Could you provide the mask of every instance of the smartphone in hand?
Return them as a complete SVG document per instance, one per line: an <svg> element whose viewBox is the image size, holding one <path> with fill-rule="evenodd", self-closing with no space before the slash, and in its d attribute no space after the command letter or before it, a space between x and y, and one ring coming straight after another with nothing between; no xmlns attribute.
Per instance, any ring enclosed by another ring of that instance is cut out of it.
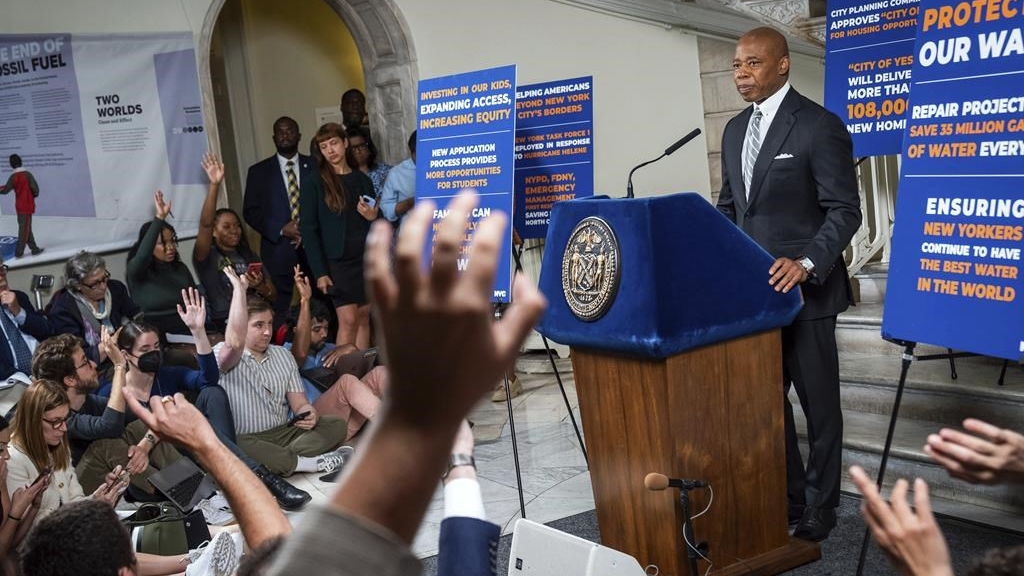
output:
<svg viewBox="0 0 1024 576"><path fill-rule="evenodd" d="M298 422L305 419L310 416L311 412L309 411L304 411L304 412L297 414L290 419L287 424L289 427L294 425Z"/></svg>
<svg viewBox="0 0 1024 576"><path fill-rule="evenodd" d="M377 201L375 197L370 196L366 195L361 195L361 199L365 202L371 207L375 207Z"/></svg>
<svg viewBox="0 0 1024 576"><path fill-rule="evenodd" d="M52 473L52 468L48 467L42 471L32 483L31 486L33 486L37 484Z"/></svg>
<svg viewBox="0 0 1024 576"><path fill-rule="evenodd" d="M253 276L257 275L262 273L262 269L263 265L261 262L248 263L247 274Z"/></svg>

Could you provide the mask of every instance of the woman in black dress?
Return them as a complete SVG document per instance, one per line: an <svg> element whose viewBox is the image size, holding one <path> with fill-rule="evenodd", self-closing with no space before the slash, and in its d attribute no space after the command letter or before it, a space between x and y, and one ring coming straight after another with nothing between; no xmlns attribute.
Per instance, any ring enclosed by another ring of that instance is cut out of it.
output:
<svg viewBox="0 0 1024 576"><path fill-rule="evenodd" d="M329 123L320 127L314 139L320 159L319 178L307 178L302 181L300 199L300 230L317 288L332 298L338 319L337 345L352 344L361 350L370 346L369 306L363 279L363 257L366 239L372 221L378 217L377 198L370 177L358 170L353 171L345 129L337 123Z"/></svg>

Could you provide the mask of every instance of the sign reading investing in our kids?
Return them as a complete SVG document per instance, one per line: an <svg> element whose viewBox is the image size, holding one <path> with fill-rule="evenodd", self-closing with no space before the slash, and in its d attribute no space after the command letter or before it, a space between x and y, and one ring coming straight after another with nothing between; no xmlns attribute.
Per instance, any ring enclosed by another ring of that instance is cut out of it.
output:
<svg viewBox="0 0 1024 576"><path fill-rule="evenodd" d="M480 201L467 224L465 239L458 260L458 270L465 270L472 257L470 243L480 220L498 209L512 217L513 208L516 66L507 66L424 80L420 81L418 88L417 176L416 199L429 199L437 203L427 250L433 250L434 233L447 214L447 203L462 189L473 188L479 193ZM511 227L503 244L492 300L509 303L511 294Z"/></svg>
<svg viewBox="0 0 1024 576"><path fill-rule="evenodd" d="M1019 0L954 1L922 0L914 57L912 88L902 149L903 161L883 326L883 335L1011 359L1024 357L1024 285L1021 278L1021 260L1024 247L1024 7Z"/></svg>

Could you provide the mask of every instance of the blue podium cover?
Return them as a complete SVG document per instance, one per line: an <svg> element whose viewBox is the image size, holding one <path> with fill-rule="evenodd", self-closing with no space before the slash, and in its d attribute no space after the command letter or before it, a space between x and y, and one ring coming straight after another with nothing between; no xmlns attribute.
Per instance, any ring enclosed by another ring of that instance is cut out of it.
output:
<svg viewBox="0 0 1024 576"><path fill-rule="evenodd" d="M775 259L695 192L660 197L629 199L590 198L559 202L553 206L540 279L540 288L550 304L537 329L549 339L567 345L662 359L688 350L791 324L802 306L801 292L778 293L768 283L768 270ZM603 219L613 230L620 246L621 276L614 301L605 315L589 323L577 318L569 308L562 289L562 258L573 230L582 219L592 216Z"/></svg>

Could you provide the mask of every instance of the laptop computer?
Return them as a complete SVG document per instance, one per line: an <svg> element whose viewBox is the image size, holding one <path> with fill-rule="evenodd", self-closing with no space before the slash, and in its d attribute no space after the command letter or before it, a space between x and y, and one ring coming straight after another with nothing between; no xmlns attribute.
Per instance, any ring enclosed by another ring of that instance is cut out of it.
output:
<svg viewBox="0 0 1024 576"><path fill-rule="evenodd" d="M318 367L299 371L300 375L311 382L322 392L326 391L344 374L351 374L360 378L370 371L375 365L377 356L377 348L371 348L366 350L353 352L340 357L332 367Z"/></svg>
<svg viewBox="0 0 1024 576"><path fill-rule="evenodd" d="M216 487L211 477L202 471L193 461L186 457L182 457L170 465L151 475L148 480L156 489L183 512L191 512L200 501L213 495L216 491Z"/></svg>

